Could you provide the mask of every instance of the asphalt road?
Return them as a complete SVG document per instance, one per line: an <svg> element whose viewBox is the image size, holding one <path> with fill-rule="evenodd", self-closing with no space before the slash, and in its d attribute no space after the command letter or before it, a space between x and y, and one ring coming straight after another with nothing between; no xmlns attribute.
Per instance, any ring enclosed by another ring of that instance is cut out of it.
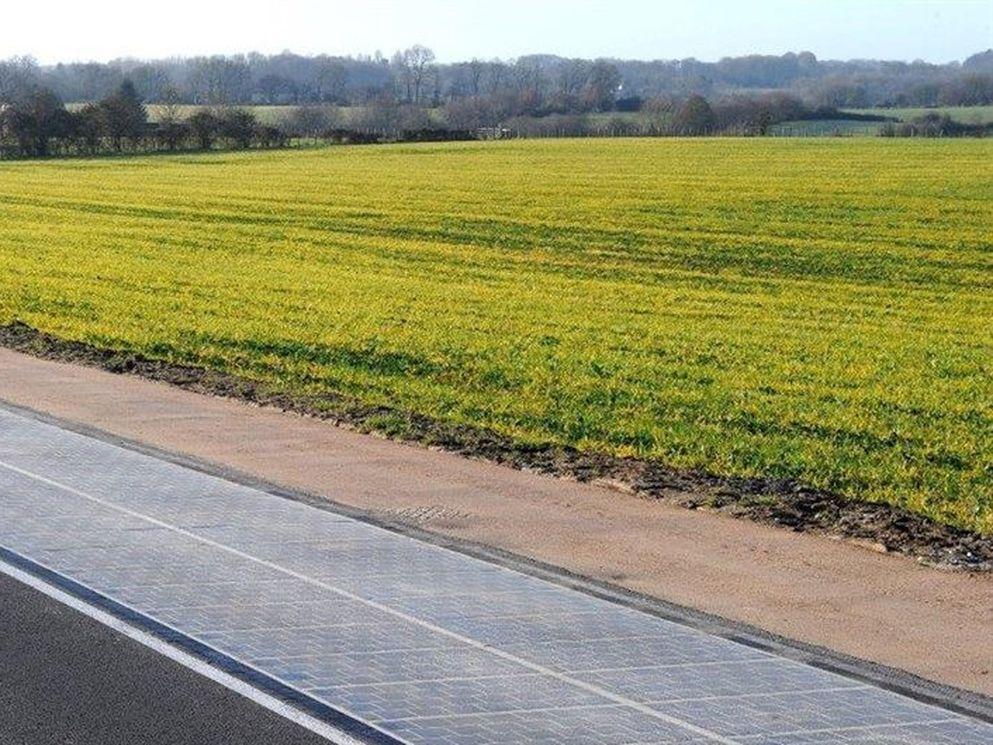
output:
<svg viewBox="0 0 993 745"><path fill-rule="evenodd" d="M0 742L4 745L269 745L327 745L327 741L242 696L0 572Z"/></svg>

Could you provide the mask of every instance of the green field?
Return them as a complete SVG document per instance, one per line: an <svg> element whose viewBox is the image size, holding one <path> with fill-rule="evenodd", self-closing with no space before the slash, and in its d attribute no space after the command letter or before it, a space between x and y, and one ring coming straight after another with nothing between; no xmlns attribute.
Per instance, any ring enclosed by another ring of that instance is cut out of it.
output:
<svg viewBox="0 0 993 745"><path fill-rule="evenodd" d="M993 106L971 106L973 107L901 108L878 108L849 110L853 113L877 115L895 118L905 122L933 113L941 115L947 115L955 121L966 124L982 124L993 123Z"/></svg>
<svg viewBox="0 0 993 745"><path fill-rule="evenodd" d="M287 121L292 114L298 107L292 106L246 106L238 107L252 112L262 124L278 126ZM160 121L168 107L152 104L147 106L149 120L155 122ZM187 118L198 111L208 107L189 105L176 106L178 116L183 119Z"/></svg>
<svg viewBox="0 0 993 745"><path fill-rule="evenodd" d="M0 324L17 319L67 339L233 372L294 392L339 392L448 421L493 428L523 441L569 443L584 449L639 455L722 474L783 476L860 499L887 501L965 527L993 533L993 142L857 139L565 140L366 147L0 164Z"/></svg>
<svg viewBox="0 0 993 745"><path fill-rule="evenodd" d="M258 106L239 106L238 108L250 111L256 116L259 122L268 125L279 125L285 122L298 107L294 106L275 106L262 105ZM206 109L211 110L210 106L188 105L183 104L172 107L179 118L184 119L188 118L198 111ZM169 107L159 104L146 104L149 122L159 122ZM67 108L74 111L81 108L86 104L80 103L67 104ZM338 111L348 111L338 107Z"/></svg>
<svg viewBox="0 0 993 745"><path fill-rule="evenodd" d="M252 112L260 123L265 125L280 126L286 125L300 107L291 105L250 105L234 107ZM365 108L361 106L328 106L324 108L334 116L335 126L348 126L363 115ZM175 113L180 119L187 119L199 110L213 110L217 107L193 105L179 105L174 107ZM148 119L152 122L160 122L168 107L158 104L147 104ZM441 123L442 109L428 109L428 115L435 121ZM84 104L69 104L68 109L78 109Z"/></svg>
<svg viewBox="0 0 993 745"><path fill-rule="evenodd" d="M774 125L769 130L769 135L783 137L869 136L878 136L882 125L878 122L872 122L849 120L797 120Z"/></svg>

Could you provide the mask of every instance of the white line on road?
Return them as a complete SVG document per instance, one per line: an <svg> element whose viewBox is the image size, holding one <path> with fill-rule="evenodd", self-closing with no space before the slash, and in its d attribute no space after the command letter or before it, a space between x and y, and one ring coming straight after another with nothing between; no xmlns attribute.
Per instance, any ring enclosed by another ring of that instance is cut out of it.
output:
<svg viewBox="0 0 993 745"><path fill-rule="evenodd" d="M240 695L337 745L363 745L362 742L330 725L314 718L185 652L146 632L132 626L112 615L88 604L61 590L5 562L0 561L0 571L18 581L83 614Z"/></svg>

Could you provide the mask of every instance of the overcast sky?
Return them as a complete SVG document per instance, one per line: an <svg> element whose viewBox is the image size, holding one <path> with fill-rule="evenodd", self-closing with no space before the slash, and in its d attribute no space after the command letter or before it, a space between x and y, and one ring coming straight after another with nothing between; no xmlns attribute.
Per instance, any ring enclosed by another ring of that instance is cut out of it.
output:
<svg viewBox="0 0 993 745"><path fill-rule="evenodd" d="M43 62L110 59L123 56L149 58L252 51L345 54L391 52L418 42L432 47L441 61L498 57L507 58L544 51L567 56L660 59L693 57L706 61L740 54L810 50L821 58L879 58L947 62L993 46L993 0L411 0L239 0L235 2L204 0L172 0L166 3L143 3L130 0L41 0L37 3L5 3L0 22L0 57L28 53Z"/></svg>

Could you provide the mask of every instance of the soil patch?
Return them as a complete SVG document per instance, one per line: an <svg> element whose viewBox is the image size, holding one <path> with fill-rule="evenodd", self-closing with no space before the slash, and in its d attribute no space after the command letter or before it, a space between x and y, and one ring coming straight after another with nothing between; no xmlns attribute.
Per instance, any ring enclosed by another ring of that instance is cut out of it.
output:
<svg viewBox="0 0 993 745"><path fill-rule="evenodd" d="M527 444L486 429L454 424L395 408L372 406L332 392L318 396L288 394L263 383L207 369L162 361L61 339L17 322L0 326L0 346L46 359L97 367L117 374L129 374L167 383L199 393L232 398L318 418L364 432L375 432L397 439L529 471L604 485L690 508L712 510L800 532L816 532L854 541L882 552L899 553L936 567L993 572L993 537L958 529L889 505L863 502L814 489L788 479L726 477L704 472L675 469L657 461L581 451L556 444Z"/></svg>

